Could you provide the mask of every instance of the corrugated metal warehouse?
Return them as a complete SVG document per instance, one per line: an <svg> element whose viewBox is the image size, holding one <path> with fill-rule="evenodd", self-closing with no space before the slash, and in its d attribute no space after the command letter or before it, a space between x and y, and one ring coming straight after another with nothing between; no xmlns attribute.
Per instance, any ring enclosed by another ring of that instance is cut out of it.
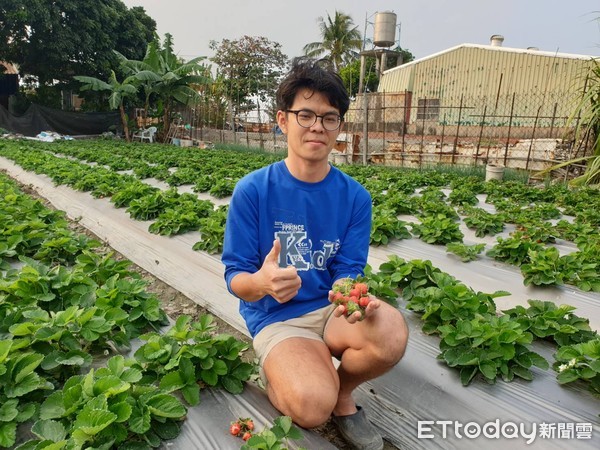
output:
<svg viewBox="0 0 600 450"><path fill-rule="evenodd" d="M382 75L378 92L395 93L410 92L411 106L409 123L425 120L452 125L459 121L459 113L462 113L461 124L467 125L479 123L483 112L483 105L487 105L487 122L491 125L504 125L508 115L519 116L520 125L531 125L537 116L539 126L549 126L552 118L568 117L581 97L592 56L579 55L542 51L535 48L522 49L502 47L503 36L493 35L489 45L463 44L386 71ZM461 103L468 111L461 111Z"/></svg>

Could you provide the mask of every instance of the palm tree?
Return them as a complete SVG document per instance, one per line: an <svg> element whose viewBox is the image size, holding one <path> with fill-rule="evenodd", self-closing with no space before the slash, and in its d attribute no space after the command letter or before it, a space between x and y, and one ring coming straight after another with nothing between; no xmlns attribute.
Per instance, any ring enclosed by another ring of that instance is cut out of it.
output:
<svg viewBox="0 0 600 450"><path fill-rule="evenodd" d="M336 70L342 67L358 57L358 52L361 50L363 41L361 35L350 16L336 10L333 20L328 13L327 18L319 17L317 21L319 25L322 41L310 43L304 46L303 50L306 56L313 57L319 57L324 54L331 60Z"/></svg>
<svg viewBox="0 0 600 450"><path fill-rule="evenodd" d="M72 78L85 84L79 90L109 91L110 93L108 101L111 109L119 109L121 119L126 140L130 142L129 130L127 120L127 116L124 107L124 102L127 97L134 97L137 93L137 79L132 76L127 77L121 83L117 80L115 72L111 70L111 74L107 82L94 77L86 76L75 76Z"/></svg>

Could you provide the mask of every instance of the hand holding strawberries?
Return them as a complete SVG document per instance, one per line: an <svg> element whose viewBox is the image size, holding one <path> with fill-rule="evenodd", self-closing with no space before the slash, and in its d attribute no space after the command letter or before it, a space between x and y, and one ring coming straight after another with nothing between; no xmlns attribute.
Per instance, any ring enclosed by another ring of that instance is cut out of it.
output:
<svg viewBox="0 0 600 450"><path fill-rule="evenodd" d="M350 323L354 323L363 319L371 315L380 305L380 300L373 297L368 293L368 285L364 282L346 278L348 279L339 280L334 284L333 288L329 293L329 301L337 305L337 307L334 312L335 317L345 316Z"/></svg>

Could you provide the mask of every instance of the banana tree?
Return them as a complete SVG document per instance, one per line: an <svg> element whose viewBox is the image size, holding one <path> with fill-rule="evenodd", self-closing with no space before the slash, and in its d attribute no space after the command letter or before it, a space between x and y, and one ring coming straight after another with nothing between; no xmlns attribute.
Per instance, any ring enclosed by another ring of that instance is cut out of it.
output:
<svg viewBox="0 0 600 450"><path fill-rule="evenodd" d="M193 84L206 84L211 78L204 75L208 69L199 63L205 57L198 57L186 62L178 58L173 52L172 36L167 33L162 47L155 41L148 44L145 57L142 61L128 60L120 55L122 69L131 77L138 78L144 90L147 112L151 96L155 95L163 103L163 130L168 130L170 125L171 111L175 101L185 105L194 104L200 100L200 94L193 88ZM147 73L153 73L155 77L149 77Z"/></svg>
<svg viewBox="0 0 600 450"><path fill-rule="evenodd" d="M107 82L94 77L86 76L76 76L72 77L83 84L79 91L93 90L94 91L106 91L110 92L108 100L110 109L119 109L125 137L129 143L130 139L129 130L124 106L124 102L126 98L135 96L138 91L136 78L131 76L127 77L122 82L118 82L115 72L111 70L111 74Z"/></svg>

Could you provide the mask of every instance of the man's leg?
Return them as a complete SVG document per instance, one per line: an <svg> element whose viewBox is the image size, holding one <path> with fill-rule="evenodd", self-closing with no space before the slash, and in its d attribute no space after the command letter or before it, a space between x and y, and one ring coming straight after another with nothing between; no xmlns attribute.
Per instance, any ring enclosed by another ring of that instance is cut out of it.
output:
<svg viewBox="0 0 600 450"><path fill-rule="evenodd" d="M280 342L269 352L263 364L263 368L267 381L267 393L272 404L282 413L291 417L295 423L306 428L311 428L325 423L329 418L337 402L340 389L338 374L333 364L330 351L326 345L320 340L298 337L291 337Z"/></svg>
<svg viewBox="0 0 600 450"><path fill-rule="evenodd" d="M352 395L353 390L364 382L375 378L385 373L398 363L404 354L408 338L408 329L403 317L397 309L382 301L381 305L373 315L362 321L352 324L348 323L344 317L332 317L325 330L324 340L333 355L341 358L341 363L337 371L339 378L339 392L337 401L332 414L342 416L353 414L357 411Z"/></svg>

